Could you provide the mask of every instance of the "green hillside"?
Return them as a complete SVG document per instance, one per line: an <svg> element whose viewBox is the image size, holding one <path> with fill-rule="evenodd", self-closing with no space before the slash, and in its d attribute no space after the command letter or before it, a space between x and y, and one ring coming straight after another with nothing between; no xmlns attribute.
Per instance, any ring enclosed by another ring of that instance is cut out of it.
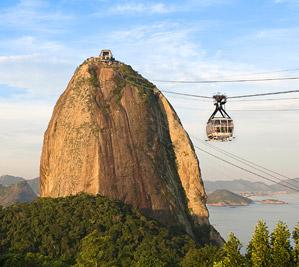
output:
<svg viewBox="0 0 299 267"><path fill-rule="evenodd" d="M232 205L230 206L239 205L247 205L253 202L251 199L239 195L227 190L217 190L212 193L208 195L208 197L207 204L211 204L218 205L216 204L223 205Z"/></svg>
<svg viewBox="0 0 299 267"><path fill-rule="evenodd" d="M156 221L147 218L137 211L118 201L112 201L104 197L83 194L81 195L55 199L45 198L39 199L29 204L18 204L0 210L0 266L71 266L75 264L79 266L178 266L189 249L197 247L195 243L188 235L178 229L169 230Z"/></svg>

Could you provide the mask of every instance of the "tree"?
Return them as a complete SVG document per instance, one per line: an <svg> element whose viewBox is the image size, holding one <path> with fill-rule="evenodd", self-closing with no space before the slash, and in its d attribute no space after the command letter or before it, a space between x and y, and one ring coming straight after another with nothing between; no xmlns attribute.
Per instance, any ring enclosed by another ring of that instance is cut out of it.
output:
<svg viewBox="0 0 299 267"><path fill-rule="evenodd" d="M223 249L214 246L208 245L205 246L201 248L191 248L185 256L182 261L182 267L208 267L213 266L214 262L220 262L223 257Z"/></svg>
<svg viewBox="0 0 299 267"><path fill-rule="evenodd" d="M247 258L248 256L250 262L253 267L267 267L271 266L271 251L269 239L269 232L266 224L264 221L260 220L257 224L251 240L249 243L248 247L248 251Z"/></svg>
<svg viewBox="0 0 299 267"><path fill-rule="evenodd" d="M286 267L291 265L292 263L292 252L290 242L290 233L286 224L282 222L278 222L272 234L271 235L271 240L272 258L272 262L273 266L279 266L283 267L286 266Z"/></svg>
<svg viewBox="0 0 299 267"><path fill-rule="evenodd" d="M13 253L9 253L0 257L0 266L5 267L12 267L10 266L17 267L68 267L71 265L61 259L53 259L50 257L42 255L38 253L17 254Z"/></svg>
<svg viewBox="0 0 299 267"><path fill-rule="evenodd" d="M165 238L163 234L161 234L154 238L150 238L150 239L146 237L142 242L136 249L133 255L134 259L131 266L142 267L142 266L155 267L174 266L178 266L180 260L178 256L178 252L169 246L169 242Z"/></svg>
<svg viewBox="0 0 299 267"><path fill-rule="evenodd" d="M178 266L181 260L190 248L196 246L194 240L184 232L172 231L168 229L160 223L143 215L138 211L119 201L114 201L102 196L93 196L83 194L62 198L41 198L29 204L17 204L0 210L0 266L26 266L27 261L30 267L41 266L46 267L46 262L50 267L61 263L67 266L72 266L77 262L77 266L99 266L133 266L133 263L142 266Z"/></svg>
<svg viewBox="0 0 299 267"><path fill-rule="evenodd" d="M76 267L91 267L104 266L102 267L109 266L116 266L120 264L118 264L116 255L117 253L110 236L102 236L99 232L95 230L90 234L85 237L82 241L81 249L77 258L77 262Z"/></svg>
<svg viewBox="0 0 299 267"><path fill-rule="evenodd" d="M293 256L295 264L295 266L299 267L299 224L297 224L293 232L293 238L295 246L294 245Z"/></svg>
<svg viewBox="0 0 299 267"><path fill-rule="evenodd" d="M224 258L221 262L221 264L219 263L214 265L218 266L229 267L238 267L245 266L245 258L241 253L240 251L242 246L241 243L236 237L233 233L230 233L227 241L224 245L224 254L225 254Z"/></svg>

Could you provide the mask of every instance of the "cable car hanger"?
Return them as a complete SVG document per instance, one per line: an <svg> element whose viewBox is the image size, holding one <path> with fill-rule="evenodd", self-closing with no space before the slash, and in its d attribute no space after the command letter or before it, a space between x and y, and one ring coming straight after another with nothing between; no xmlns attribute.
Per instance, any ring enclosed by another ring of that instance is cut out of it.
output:
<svg viewBox="0 0 299 267"><path fill-rule="evenodd" d="M283 91L264 93L254 94L242 95L227 97L225 95L221 94L214 95L213 97L199 95L180 93L175 92L163 90L162 92L168 93L176 95L187 96L199 98L210 99L214 99L215 103L214 104L216 107L214 111L210 117L207 123L206 129L206 133L209 140L222 141L231 141L233 137L234 125L232 118L228 114L223 107L226 103L228 98L232 99L245 98L264 96L271 95L276 95L294 93L299 93L299 90L293 90ZM218 112L221 114L221 117L215 117Z"/></svg>
<svg viewBox="0 0 299 267"><path fill-rule="evenodd" d="M227 101L227 97L224 95L218 94L213 96L215 102L214 105L216 106L215 110L212 114L209 119L209 121L214 118L218 111L222 116L224 118L228 117L227 118L231 119L231 118L226 111L225 112L224 105L225 105Z"/></svg>

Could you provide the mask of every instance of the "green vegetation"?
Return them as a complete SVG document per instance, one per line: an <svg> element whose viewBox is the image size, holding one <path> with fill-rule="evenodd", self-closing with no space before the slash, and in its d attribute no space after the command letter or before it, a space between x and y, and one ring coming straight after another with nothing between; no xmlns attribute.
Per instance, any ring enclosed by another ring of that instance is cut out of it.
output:
<svg viewBox="0 0 299 267"><path fill-rule="evenodd" d="M259 221L256 227L251 240L248 247L248 253L247 255L250 260L250 261L254 267L261 266L270 266L271 258L271 250L269 238L269 232L265 222L263 221Z"/></svg>
<svg viewBox="0 0 299 267"><path fill-rule="evenodd" d="M115 78L116 87L113 92L114 97L116 102L119 103L121 100L123 92L124 86L125 88L126 83L125 79L121 78L123 77L117 76Z"/></svg>
<svg viewBox="0 0 299 267"><path fill-rule="evenodd" d="M240 251L242 246L240 242L233 233L231 233L228 238L227 242L224 245L223 252L224 250L224 255L223 260L217 263L217 266L228 267L239 267L246 266L246 260L244 256L242 255Z"/></svg>
<svg viewBox="0 0 299 267"><path fill-rule="evenodd" d="M294 263L297 266L299 266L299 223L295 228L293 232L293 239L295 244L293 253Z"/></svg>
<svg viewBox="0 0 299 267"><path fill-rule="evenodd" d="M154 87L156 86L141 76L138 72L134 71L132 67L128 65L122 64L119 67L119 71L125 81L137 87L139 95L141 96L144 101L149 101L152 96L153 98L152 90L157 87Z"/></svg>
<svg viewBox="0 0 299 267"><path fill-rule="evenodd" d="M113 92L113 95L116 103L119 103L122 97L123 91L127 83L131 84L136 87L141 98L145 101L150 101L150 98L153 97L152 91L156 86L144 78L137 72L133 70L131 66L124 64L116 65L112 65L117 74L114 79L116 86ZM90 76L89 83L95 88L100 87L99 83L97 71L95 65L90 64L88 69Z"/></svg>
<svg viewBox="0 0 299 267"><path fill-rule="evenodd" d="M216 247L208 245L201 248L196 248L190 249L183 259L182 262L182 267L208 267L213 266L213 264L223 257L223 249Z"/></svg>
<svg viewBox="0 0 299 267"><path fill-rule="evenodd" d="M91 76L90 78L90 82L93 86L94 87L99 87L99 83L96 70L94 66L93 65L89 65L89 66L88 70Z"/></svg>
<svg viewBox="0 0 299 267"><path fill-rule="evenodd" d="M112 201L104 197L83 194L81 195L53 199L47 198L39 199L29 204L18 204L5 208L0 208L0 266L29 267L47 266L61 267L74 266L78 267L111 266L168 266L199 267L276 266L298 266L299 224L293 232L294 248L290 246L290 233L286 225L282 221L278 223L272 234L269 234L266 224L262 221L258 222L245 256L241 254L241 243L232 233L223 248L208 245L202 246L180 230L170 230L153 220L145 217L141 213L118 201ZM197 231L204 231L202 228Z"/></svg>
<svg viewBox="0 0 299 267"><path fill-rule="evenodd" d="M292 265L292 252L290 242L290 233L286 224L282 222L279 222L276 226L271 236L272 258L272 262L274 266L283 266L287 267Z"/></svg>
<svg viewBox="0 0 299 267"><path fill-rule="evenodd" d="M113 201L100 196L82 195L54 199L46 198L39 199L29 204L18 204L0 210L0 266L71 266L75 264L81 266L103 266L178 266L181 259L191 247L196 247L195 243L188 235L168 230L156 221L147 218L143 215L118 201Z"/></svg>
<svg viewBox="0 0 299 267"><path fill-rule="evenodd" d="M250 199L234 193L230 191L226 190L217 190L212 193L208 195L207 204L235 205L247 205L253 202L252 201L251 199Z"/></svg>

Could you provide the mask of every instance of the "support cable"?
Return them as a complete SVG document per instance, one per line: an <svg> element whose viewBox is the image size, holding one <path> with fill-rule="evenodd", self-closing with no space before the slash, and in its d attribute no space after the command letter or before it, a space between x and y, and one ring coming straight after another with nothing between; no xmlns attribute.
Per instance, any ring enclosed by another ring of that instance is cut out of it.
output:
<svg viewBox="0 0 299 267"><path fill-rule="evenodd" d="M211 153L199 147L194 145L195 148L217 159L230 165L242 170L251 174L259 177L265 180L270 181L274 183L276 183L276 181L274 180L257 173L240 166L222 158ZM293 190L297 192L299 192L299 189L287 185L281 184L280 185L282 186L289 189Z"/></svg>
<svg viewBox="0 0 299 267"><path fill-rule="evenodd" d="M151 80L155 82L168 83L187 84L200 84L205 83L203 84L212 83L235 83L254 82L260 82L275 81L294 80L299 80L299 77L295 76L297 77L289 77L269 78L262 78L250 79L246 79L226 80Z"/></svg>
<svg viewBox="0 0 299 267"><path fill-rule="evenodd" d="M192 138L205 145L237 161L238 161L243 164L254 169L272 177L280 182L287 184L287 185L296 187L297 185L294 184L289 181L284 181L286 180L277 177L277 175L288 179L293 181L290 177L286 176L275 171L273 171L260 165L253 162L245 159L232 153L228 152L224 150L206 143L206 142L200 139L193 136L192 137ZM299 182L299 181L294 180L296 182Z"/></svg>
<svg viewBox="0 0 299 267"><path fill-rule="evenodd" d="M287 90L289 91L284 91L272 92L256 94L242 95L233 96L229 96L226 98L231 99L243 98L256 97L262 96L275 95L286 94L295 93L299 93L299 90ZM163 90L161 91L170 94L185 96L193 97L198 98L213 99L213 97L206 96L194 94L190 94L174 92L174 91Z"/></svg>

